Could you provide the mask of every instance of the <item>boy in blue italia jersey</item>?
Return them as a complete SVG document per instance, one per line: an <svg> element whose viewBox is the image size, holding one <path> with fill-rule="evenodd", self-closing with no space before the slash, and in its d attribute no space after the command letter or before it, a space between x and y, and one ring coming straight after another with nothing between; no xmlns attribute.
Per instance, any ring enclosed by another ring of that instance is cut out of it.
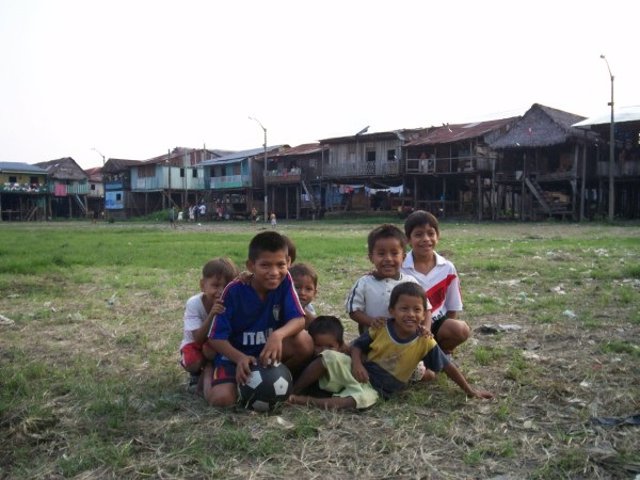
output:
<svg viewBox="0 0 640 480"><path fill-rule="evenodd" d="M313 354L313 341L305 329L305 313L296 293L291 277L288 272L289 259L286 239L275 231L266 231L255 236L250 243L246 266L251 275L248 282L237 280L232 282L225 288L221 299L225 310L214 318L208 337L210 345L217 353L212 366L205 369L204 386L204 397L210 405L222 407L233 405L237 399L237 384L245 384L251 371L251 365L259 363L265 366L283 361L294 374L310 360Z"/></svg>

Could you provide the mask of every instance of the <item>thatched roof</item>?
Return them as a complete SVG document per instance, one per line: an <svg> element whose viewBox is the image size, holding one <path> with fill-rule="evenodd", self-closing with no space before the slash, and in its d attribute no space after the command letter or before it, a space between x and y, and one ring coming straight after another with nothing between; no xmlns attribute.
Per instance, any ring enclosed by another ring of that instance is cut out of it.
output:
<svg viewBox="0 0 640 480"><path fill-rule="evenodd" d="M34 164L46 170L50 177L54 179L61 180L82 181L88 178L87 174L82 169L70 156L45 162L41 162Z"/></svg>
<svg viewBox="0 0 640 480"><path fill-rule="evenodd" d="M103 168L103 172L108 173L115 173L122 172L128 170L133 166L141 164L142 162L138 160L120 159L114 158L110 158L106 163Z"/></svg>
<svg viewBox="0 0 640 480"><path fill-rule="evenodd" d="M562 144L570 140L585 139L595 140L594 135L589 135L583 130L571 126L584 119L584 117L538 104L533 104L531 108L511 127L510 131L490 144L492 149L526 148L545 147Z"/></svg>

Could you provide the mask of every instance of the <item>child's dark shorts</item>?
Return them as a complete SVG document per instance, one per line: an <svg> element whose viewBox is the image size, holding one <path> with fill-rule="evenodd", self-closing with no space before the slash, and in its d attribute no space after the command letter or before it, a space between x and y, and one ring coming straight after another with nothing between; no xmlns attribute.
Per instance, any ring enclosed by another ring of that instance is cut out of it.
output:
<svg viewBox="0 0 640 480"><path fill-rule="evenodd" d="M436 321L432 322L431 329L431 331L434 336L435 337L442 326L448 319L446 316Z"/></svg>
<svg viewBox="0 0 640 480"><path fill-rule="evenodd" d="M226 361L215 361L211 381L211 386L227 383L236 383L236 364Z"/></svg>

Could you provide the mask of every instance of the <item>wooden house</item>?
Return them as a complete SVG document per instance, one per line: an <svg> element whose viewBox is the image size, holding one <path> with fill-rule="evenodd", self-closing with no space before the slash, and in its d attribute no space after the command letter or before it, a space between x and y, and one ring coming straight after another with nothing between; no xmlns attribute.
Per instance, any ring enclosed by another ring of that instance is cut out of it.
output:
<svg viewBox="0 0 640 480"><path fill-rule="evenodd" d="M50 195L48 199L49 204L48 209L52 217L82 218L87 216L88 211L88 203L87 198L89 190L88 176L76 162L70 157L60 158L60 159L37 163L35 165L41 167L47 171L49 181L48 183Z"/></svg>
<svg viewBox="0 0 640 480"><path fill-rule="evenodd" d="M614 112L614 159L613 163L614 199L614 215L625 218L640 218L640 106L616 108ZM590 129L600 135L603 141L598 144L597 157L597 186L592 185L591 189L587 191L587 200L591 199L597 202L595 208L602 216L608 209L610 151L609 147L611 122L610 112L589 118L574 124L573 127Z"/></svg>
<svg viewBox="0 0 640 480"><path fill-rule="evenodd" d="M226 154L220 157L202 162L198 166L203 169L204 187L207 192L207 201L210 211L214 211L214 218L232 219L237 218L248 218L253 207L263 216L264 204L263 200L266 196L265 183L265 147ZM268 158L280 152L283 146L267 146L266 157Z"/></svg>
<svg viewBox="0 0 640 480"><path fill-rule="evenodd" d="M103 172L102 174L103 167L96 167L84 170L88 177L89 188L87 196L87 202L89 214L95 218L97 218L104 210L104 193Z"/></svg>
<svg viewBox="0 0 640 480"><path fill-rule="evenodd" d="M276 213L277 217L289 219L313 218L318 215L321 203L321 193L320 170L322 159L323 147L318 143L311 143L299 145L295 147L285 147L280 151L268 157L268 165L266 178L267 196L270 201L269 210Z"/></svg>
<svg viewBox="0 0 640 480"><path fill-rule="evenodd" d="M131 186L132 204L144 215L160 210L176 207L181 210L205 200L203 195L207 194L205 175L202 163L220 156L216 151L204 149L194 149L177 147L166 154L158 156L131 166Z"/></svg>
<svg viewBox="0 0 640 480"><path fill-rule="evenodd" d="M493 177L493 169L495 165L496 153L488 144L508 131L519 117L512 117L487 121L432 127L405 143L404 148L406 184L405 196L402 206L410 205L414 208L431 211L441 216L473 216L481 220L490 204L490 187Z"/></svg>
<svg viewBox="0 0 640 480"><path fill-rule="evenodd" d="M338 185L341 197L339 209L370 210L372 206L372 199L368 194L369 189L395 187L402 184L405 172L402 157L404 144L423 131L419 129L366 133L368 127L354 135L320 140L323 156L320 179L324 185L331 184ZM323 205L330 210L336 202L327 200Z"/></svg>
<svg viewBox="0 0 640 480"><path fill-rule="evenodd" d="M580 116L535 103L511 128L508 132L489 144L499 152L496 162L492 210L494 218L507 217L524 219L536 219L554 216L578 219L579 213L579 198L584 198L596 175L598 135L571 126L585 118Z"/></svg>
<svg viewBox="0 0 640 480"><path fill-rule="evenodd" d="M144 210L136 205L134 197L131 192L131 171L133 166L137 165L142 162L136 160L132 160L109 158L102 169L105 193L104 200L105 217L116 219L123 219L144 214Z"/></svg>
<svg viewBox="0 0 640 480"><path fill-rule="evenodd" d="M47 218L47 213L49 192L47 178L47 171L40 167L18 162L0 162L0 221L25 220L43 220Z"/></svg>

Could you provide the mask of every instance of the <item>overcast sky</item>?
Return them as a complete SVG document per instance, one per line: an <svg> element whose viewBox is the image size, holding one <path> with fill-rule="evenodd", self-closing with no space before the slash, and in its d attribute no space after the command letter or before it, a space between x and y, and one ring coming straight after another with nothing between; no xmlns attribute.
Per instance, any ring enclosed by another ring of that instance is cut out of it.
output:
<svg viewBox="0 0 640 480"><path fill-rule="evenodd" d="M633 0L600 2L564 0L512 1L483 0L411 1L290 0L285 1L41 0L0 0L0 160L32 163L71 156L84 168L101 165L101 156L94 148L109 158L148 159L175 147L238 149L261 147L264 132L249 116L257 118L268 129L268 143L296 145L337 136L352 135L370 124L370 132L493 119L522 114L535 102L588 117L608 110L610 76L600 54L605 54L615 77L615 105L640 105L640 64L638 60L640 2Z"/></svg>

